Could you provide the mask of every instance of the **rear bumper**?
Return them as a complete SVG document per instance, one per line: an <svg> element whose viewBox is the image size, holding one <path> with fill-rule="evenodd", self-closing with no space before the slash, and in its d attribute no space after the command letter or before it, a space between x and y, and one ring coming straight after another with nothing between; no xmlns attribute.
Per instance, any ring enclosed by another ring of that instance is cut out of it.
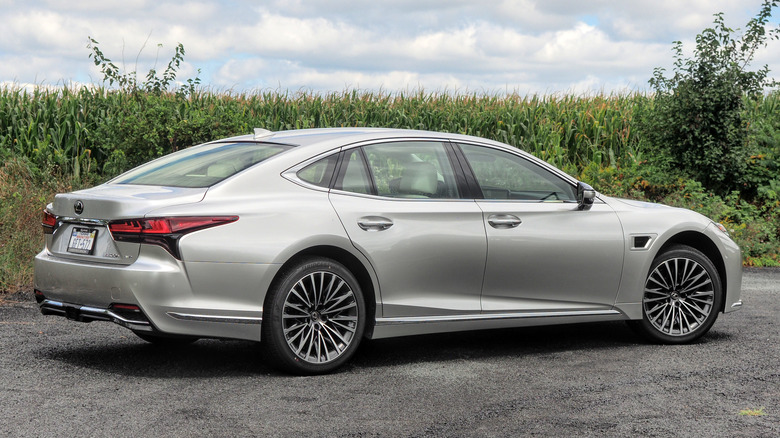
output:
<svg viewBox="0 0 780 438"><path fill-rule="evenodd" d="M278 265L245 263L181 262L157 246L143 245L137 261L129 265L91 263L58 257L45 249L35 257L35 290L42 314L60 316L81 322L102 321L113 322L134 331L153 332L168 335L242 339L259 341L262 316L262 306L267 283L278 269ZM137 306L137 311L125 311L126 306Z"/></svg>
<svg viewBox="0 0 780 438"><path fill-rule="evenodd" d="M134 315L121 315L112 309L100 308L62 302L43 298L39 305L42 314L47 315L53 315L65 317L70 320L88 323L94 321L105 321L112 322L136 332L151 332L155 331L150 322L142 312L134 312Z"/></svg>

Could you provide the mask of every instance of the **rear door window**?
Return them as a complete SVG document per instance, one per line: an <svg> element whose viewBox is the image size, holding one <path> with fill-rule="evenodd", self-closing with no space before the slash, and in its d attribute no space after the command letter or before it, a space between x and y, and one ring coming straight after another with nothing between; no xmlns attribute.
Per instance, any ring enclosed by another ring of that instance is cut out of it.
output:
<svg viewBox="0 0 780 438"><path fill-rule="evenodd" d="M361 148L357 148L346 151L340 167L340 171L333 189L362 194L373 194L370 177L365 162Z"/></svg>
<svg viewBox="0 0 780 438"><path fill-rule="evenodd" d="M337 160L339 154L333 154L325 158L320 159L297 172L297 177L303 181L319 187L328 188L330 184Z"/></svg>
<svg viewBox="0 0 780 438"><path fill-rule="evenodd" d="M348 151L346 156L335 188L358 193L371 193L379 196L414 199L457 199L459 195L454 172L444 145L439 142L394 142L369 145Z"/></svg>

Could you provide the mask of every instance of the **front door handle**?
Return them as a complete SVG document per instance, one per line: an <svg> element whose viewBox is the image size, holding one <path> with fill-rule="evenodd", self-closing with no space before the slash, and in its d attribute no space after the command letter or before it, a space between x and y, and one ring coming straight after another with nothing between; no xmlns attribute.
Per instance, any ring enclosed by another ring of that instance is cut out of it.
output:
<svg viewBox="0 0 780 438"><path fill-rule="evenodd" d="M382 231L387 229L391 227L393 223L390 219L382 217L376 216L369 216L358 219L357 223L360 228L366 231Z"/></svg>
<svg viewBox="0 0 780 438"><path fill-rule="evenodd" d="M513 215L507 214L493 214L488 217L488 223L493 227L499 229L503 229L514 228L518 226L522 223L521 219Z"/></svg>

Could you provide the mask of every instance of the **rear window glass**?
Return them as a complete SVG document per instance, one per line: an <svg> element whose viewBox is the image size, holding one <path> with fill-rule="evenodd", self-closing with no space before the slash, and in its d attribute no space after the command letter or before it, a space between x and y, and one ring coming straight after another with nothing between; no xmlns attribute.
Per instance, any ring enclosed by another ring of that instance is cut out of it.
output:
<svg viewBox="0 0 780 438"><path fill-rule="evenodd" d="M122 175L111 182L118 184L157 185L176 187L207 187L215 184L251 166L293 147L289 145L284 145L261 143L219 143L192 147L161 158L149 163L138 167Z"/></svg>
<svg viewBox="0 0 780 438"><path fill-rule="evenodd" d="M320 187L328 188L331 180L337 159L338 154L334 154L319 160L307 166L299 171L297 175L301 180Z"/></svg>

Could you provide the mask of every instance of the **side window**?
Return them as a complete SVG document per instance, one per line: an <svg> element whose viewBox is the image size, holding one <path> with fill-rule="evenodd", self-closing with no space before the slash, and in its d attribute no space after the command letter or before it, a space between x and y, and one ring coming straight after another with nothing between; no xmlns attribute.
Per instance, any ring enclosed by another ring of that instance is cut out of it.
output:
<svg viewBox="0 0 780 438"><path fill-rule="evenodd" d="M450 199L459 197L453 169L446 152L444 144L437 142L395 142L370 145L363 148L371 169L377 193L380 196L406 198L425 198Z"/></svg>
<svg viewBox="0 0 780 438"><path fill-rule="evenodd" d="M301 180L320 187L327 188L329 187L330 183L337 160L338 154L333 154L309 165L297 172L297 175Z"/></svg>
<svg viewBox="0 0 780 438"><path fill-rule="evenodd" d="M476 177L485 199L502 199L532 201L576 201L575 188L569 183L543 168L521 157L504 151L483 147L464 144L459 145Z"/></svg>
<svg viewBox="0 0 780 438"><path fill-rule="evenodd" d="M341 167L334 189L363 194L372 194L370 180L360 148L356 148L347 151L343 161Z"/></svg>

